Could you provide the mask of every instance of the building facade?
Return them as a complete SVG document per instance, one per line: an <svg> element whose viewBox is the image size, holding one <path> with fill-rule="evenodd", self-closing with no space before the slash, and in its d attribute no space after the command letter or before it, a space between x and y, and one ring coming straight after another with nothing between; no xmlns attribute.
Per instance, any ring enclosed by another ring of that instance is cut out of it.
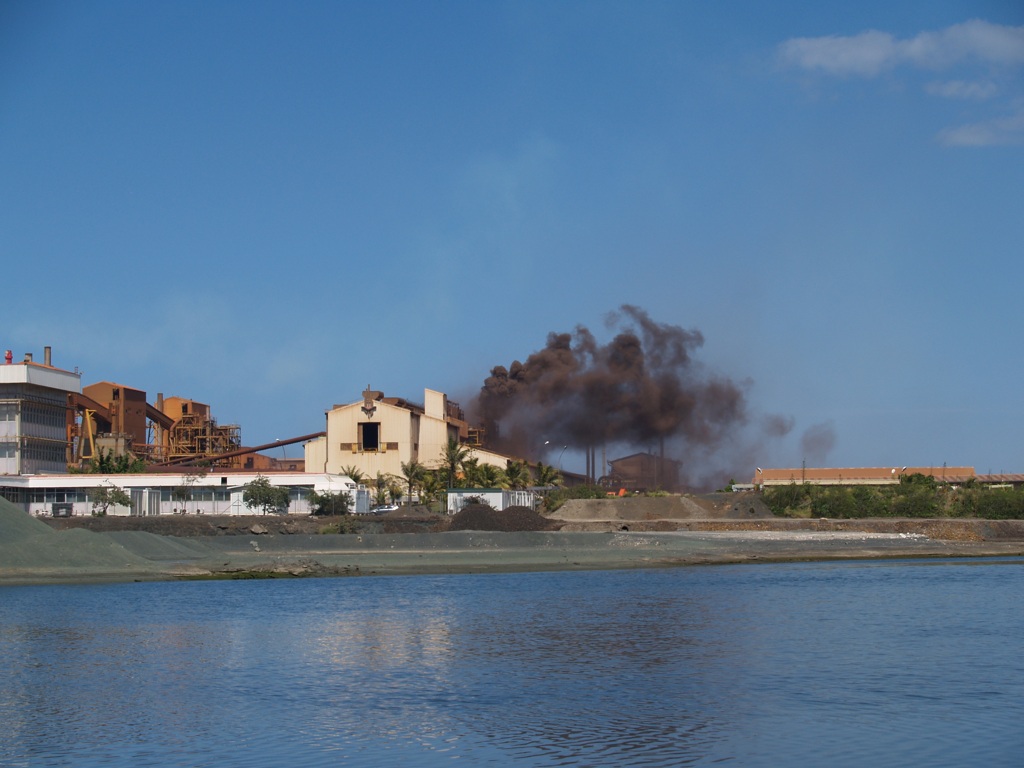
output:
<svg viewBox="0 0 1024 768"><path fill-rule="evenodd" d="M629 456L610 460L610 472L601 479L601 484L612 489L624 489L628 491L660 490L677 491L679 486L680 463L675 460L650 453L637 453Z"/></svg>
<svg viewBox="0 0 1024 768"><path fill-rule="evenodd" d="M936 481L957 484L963 483L973 478L978 480L973 467L917 467L904 466L900 467L862 467L832 468L805 467L791 468L756 468L752 483L755 487L768 487L782 485L807 483L817 485L886 485L899 484L901 476L919 474L934 478Z"/></svg>
<svg viewBox="0 0 1024 768"><path fill-rule="evenodd" d="M334 407L326 413L326 435L305 443L305 466L307 470L341 474L349 467L355 467L367 477L373 478L379 473L401 477L403 464L414 460L431 470L442 466L444 452L449 440L453 439L470 448L473 457L483 464L490 464L504 469L509 457L486 450L473 442L474 432L465 420L461 409L441 392L425 388L423 405L412 403L400 398L385 398L382 392L366 389L362 400Z"/></svg>
<svg viewBox="0 0 1024 768"><path fill-rule="evenodd" d="M7 362L0 366L0 475L16 475L66 472L69 455L68 424L68 395L82 392L80 374L62 370L46 364L37 364L28 359L20 363L12 363L8 352Z"/></svg>
<svg viewBox="0 0 1024 768"><path fill-rule="evenodd" d="M312 512L308 499L310 489L320 493L350 492L353 500L353 512L366 513L370 506L370 494L347 477L323 474L290 473L214 472L104 475L88 474L38 475L0 478L0 495L34 516L89 516L94 511L89 492L102 487L124 490L131 498L131 506L110 506L107 515L144 516L175 514L247 515L255 513L243 503L245 485L263 476L274 486L289 488L288 514L308 514Z"/></svg>

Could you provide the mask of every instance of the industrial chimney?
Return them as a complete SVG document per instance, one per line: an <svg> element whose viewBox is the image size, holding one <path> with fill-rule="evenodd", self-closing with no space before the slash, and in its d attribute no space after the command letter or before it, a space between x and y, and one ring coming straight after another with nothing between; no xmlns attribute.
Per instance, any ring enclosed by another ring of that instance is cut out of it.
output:
<svg viewBox="0 0 1024 768"><path fill-rule="evenodd" d="M44 346L44 364L48 367L52 367L51 358L51 351L52 351L50 346Z"/></svg>

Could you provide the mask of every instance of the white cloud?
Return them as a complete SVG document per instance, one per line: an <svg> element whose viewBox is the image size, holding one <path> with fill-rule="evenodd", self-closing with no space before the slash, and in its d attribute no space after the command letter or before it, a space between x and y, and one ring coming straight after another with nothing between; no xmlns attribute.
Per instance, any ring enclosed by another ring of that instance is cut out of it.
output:
<svg viewBox="0 0 1024 768"><path fill-rule="evenodd" d="M935 81L927 84L924 89L930 94L946 98L981 101L990 99L998 93L998 86L990 81L974 81L955 80L951 81Z"/></svg>
<svg viewBox="0 0 1024 768"><path fill-rule="evenodd" d="M1017 114L1003 118L969 124L944 130L939 135L940 142L948 146L969 146L974 147L1024 144L1024 110Z"/></svg>
<svg viewBox="0 0 1024 768"><path fill-rule="evenodd" d="M942 98L991 103L990 114L1000 111L1011 116L991 117L941 131L937 139L946 146L975 147L1024 143L1024 110L1012 105L1021 92L1019 70L1024 64L1024 27L1005 26L975 19L939 30L922 32L902 40L885 31L870 30L855 35L793 38L778 47L778 58L785 64L802 70L831 76L873 78L899 69L936 72L955 69L975 76L934 80L923 85L925 92ZM985 75L977 76L980 68Z"/></svg>
<svg viewBox="0 0 1024 768"><path fill-rule="evenodd" d="M991 64L1012 66L1024 64L1024 27L1003 26L975 19L934 32L923 32L911 38L901 40L886 32L871 30L852 36L834 36L793 38L779 45L779 56L784 63L800 68L835 75L855 75L871 77L902 65L923 69L943 69L968 60L975 60Z"/></svg>
<svg viewBox="0 0 1024 768"><path fill-rule="evenodd" d="M896 58L895 41L890 34L872 30L852 37L833 36L810 38L793 38L780 45L780 57L784 62L804 69L838 75L853 74L867 76L873 76L892 66Z"/></svg>

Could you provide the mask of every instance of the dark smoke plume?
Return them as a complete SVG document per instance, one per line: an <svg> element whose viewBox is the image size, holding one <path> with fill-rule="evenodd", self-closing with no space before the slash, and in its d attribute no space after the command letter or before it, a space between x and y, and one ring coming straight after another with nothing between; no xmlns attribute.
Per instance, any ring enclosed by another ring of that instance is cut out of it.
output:
<svg viewBox="0 0 1024 768"><path fill-rule="evenodd" d="M824 466L828 455L835 446L837 438L831 422L825 422L810 426L801 437L801 447L805 460L813 465Z"/></svg>
<svg viewBox="0 0 1024 768"><path fill-rule="evenodd" d="M535 455L544 440L578 450L595 446L614 445L658 452L667 442L676 458L691 457L697 448L706 455L715 451L748 421L744 388L727 378L708 374L692 357L705 341L699 331L654 322L644 310L626 304L606 320L615 337L603 346L586 327L578 326L573 333L550 333L545 347L524 361L493 368L475 403L475 417L487 431L489 447L521 457Z"/></svg>

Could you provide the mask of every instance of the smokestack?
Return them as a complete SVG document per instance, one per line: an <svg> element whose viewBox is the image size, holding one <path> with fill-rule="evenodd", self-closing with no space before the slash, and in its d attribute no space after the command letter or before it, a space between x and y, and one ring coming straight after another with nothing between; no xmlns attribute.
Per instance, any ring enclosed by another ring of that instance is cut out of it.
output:
<svg viewBox="0 0 1024 768"><path fill-rule="evenodd" d="M33 357L32 353L25 353L23 362L28 363L34 362L33 361Z"/></svg>
<svg viewBox="0 0 1024 768"><path fill-rule="evenodd" d="M52 367L51 358L51 346L44 346L44 365L49 366L47 367Z"/></svg>

